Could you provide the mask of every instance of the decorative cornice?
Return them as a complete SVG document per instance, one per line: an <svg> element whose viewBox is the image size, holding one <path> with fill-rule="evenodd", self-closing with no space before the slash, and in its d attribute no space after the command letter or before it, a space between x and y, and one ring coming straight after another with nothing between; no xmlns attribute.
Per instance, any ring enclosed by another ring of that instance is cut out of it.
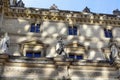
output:
<svg viewBox="0 0 120 80"><path fill-rule="evenodd" d="M10 10L9 12L5 12L5 17L10 18L21 18L34 19L38 19L42 21L57 21L70 23L77 24L75 23L82 24L92 24L101 25L110 26L108 25L113 26L120 26L120 18L118 17L110 17L106 15L107 16L100 15L88 14L88 15L81 13L74 13L70 14L72 13L60 12L62 11L56 12L51 12L48 10L49 11L40 10L38 13L37 11L35 12L31 10L23 9L10 9Z"/></svg>
<svg viewBox="0 0 120 80"><path fill-rule="evenodd" d="M25 18L30 19L38 19L42 21L55 21L66 22L70 24L93 24L97 25L110 26L116 26L114 27L118 26L119 28L120 24L120 17L116 16L118 15L106 14L99 14L90 12L90 13L75 11L60 10L56 9L55 10L47 9L41 9L33 8L17 7L10 7L9 2L8 0L4 0L4 5L3 10L4 8L4 16L8 18L22 18L27 19Z"/></svg>

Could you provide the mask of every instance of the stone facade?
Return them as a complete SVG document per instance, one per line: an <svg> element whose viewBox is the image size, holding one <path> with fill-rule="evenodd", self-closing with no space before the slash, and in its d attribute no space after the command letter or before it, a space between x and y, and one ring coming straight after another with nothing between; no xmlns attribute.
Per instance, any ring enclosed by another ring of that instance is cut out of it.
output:
<svg viewBox="0 0 120 80"><path fill-rule="evenodd" d="M0 76L2 80L17 80L15 79L22 80L44 80L48 79L59 80L64 80L62 79L69 80L75 80L73 79L80 80L96 80L100 79L107 80L119 80L119 66L120 66L118 62L115 62L114 65L110 65L108 62L104 61L94 61L84 60L76 61L69 59L68 59L65 61L64 62L61 58L55 57L57 58L32 58L22 57L12 56L4 55L0 55L0 60L1 58L0 65L0 72L1 76Z"/></svg>
<svg viewBox="0 0 120 80"><path fill-rule="evenodd" d="M2 80L30 80L53 79L61 79L84 80L101 80L101 78L104 80L119 80L120 76L120 62L119 64L120 56L120 19L119 15L118 15L113 12L113 14L102 14L92 13L87 7L82 11L84 12L72 11L66 11L58 9L58 8L55 4L51 7L57 7L53 9L45 9L29 8L25 8L24 5L23 1L21 0L19 2L21 1L23 5L17 7L17 0L6 0L2 0L0 4L0 35L1 39L3 34L7 32L10 38L10 41L8 49L8 53L6 54L1 53L0 58L0 76ZM56 47L57 41L61 38L62 38L64 45L64 50L68 55L68 57L64 60L63 61L62 56L59 56L56 52ZM111 44L115 42L117 45L118 53L117 58L113 61L115 62L110 63L110 54L112 53L111 48ZM41 54L41 58L27 57L27 52L40 52ZM31 32L33 23L34 23L34 27L40 26L39 27L38 31L32 31ZM106 29L111 32L109 36L108 37L104 36L106 35L105 31ZM80 59L82 55L82 60L76 58L80 56ZM72 29L72 36L69 30L70 29ZM16 6L11 5L13 1L15 2L13 2ZM72 55L72 58L70 58L70 55ZM119 14L119 10L117 9L117 10Z"/></svg>

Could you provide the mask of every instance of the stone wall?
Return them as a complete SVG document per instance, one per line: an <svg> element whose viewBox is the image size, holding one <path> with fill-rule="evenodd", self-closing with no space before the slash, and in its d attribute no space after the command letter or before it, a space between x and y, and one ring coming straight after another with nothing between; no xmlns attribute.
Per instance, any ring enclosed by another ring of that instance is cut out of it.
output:
<svg viewBox="0 0 120 80"><path fill-rule="evenodd" d="M68 35L68 28L69 24L64 22L60 22L46 21L42 22L38 20L39 21L34 21L29 19L17 18L10 19L6 18L5 17L2 29L4 32L8 32L8 33L10 37L10 41L9 54L14 55L20 55L24 53L20 53L20 46L19 44L24 41L35 40L41 40L44 44L48 44L50 46L46 49L47 51L46 55L52 57L54 57L56 55L55 46L59 37L62 36L65 44L66 45L70 43L76 42L81 44L85 46L85 48L89 48L86 53L87 54L87 58L91 60L91 59L96 60L103 60L105 59L104 56L102 49L103 48L108 46L110 38L106 38L104 34L104 28L108 26L99 25L81 24L76 24L76 25L78 28L78 35L76 36ZM33 22L37 23L41 23L40 32L41 33L36 33L30 32L30 26ZM120 42L119 35L116 34L119 34L119 27L114 27L112 31L113 33L114 39L118 41L118 45L120 45L119 42ZM113 27L112 25L111 27ZM94 57L93 55L94 53Z"/></svg>
<svg viewBox="0 0 120 80"><path fill-rule="evenodd" d="M119 72L119 63L115 62L115 64L114 65L110 65L109 63L104 61L104 62L95 61L95 62L84 60L79 61L75 61L68 59L65 61L59 58L55 58L51 59L45 58L38 59L22 57L12 57L14 56L4 57L7 55L0 55L1 56L0 59L2 59L4 60L0 62L0 76L1 80L20 80L45 80L45 79L49 80L53 79L54 80L64 80L62 79L69 80L101 80L99 79L106 80L119 80L120 73Z"/></svg>

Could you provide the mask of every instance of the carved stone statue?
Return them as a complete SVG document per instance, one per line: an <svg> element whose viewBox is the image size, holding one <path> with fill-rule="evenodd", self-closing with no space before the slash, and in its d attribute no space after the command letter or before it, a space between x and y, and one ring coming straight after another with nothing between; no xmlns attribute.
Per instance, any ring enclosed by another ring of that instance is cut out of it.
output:
<svg viewBox="0 0 120 80"><path fill-rule="evenodd" d="M17 7L24 7L24 4L22 0L19 0L17 4Z"/></svg>
<svg viewBox="0 0 120 80"><path fill-rule="evenodd" d="M9 39L10 39L7 33L5 33L4 37L1 39L0 44L0 53L8 53L8 49Z"/></svg>
<svg viewBox="0 0 120 80"><path fill-rule="evenodd" d="M91 12L89 8L86 6L83 11L84 12L90 13Z"/></svg>
<svg viewBox="0 0 120 80"><path fill-rule="evenodd" d="M111 47L110 51L111 49L110 59L112 60L117 58L118 56L118 52L119 54L118 48L116 44L112 44Z"/></svg>
<svg viewBox="0 0 120 80"><path fill-rule="evenodd" d="M118 42L113 39L111 39L109 44L110 46L110 53L109 58L110 64L114 64L114 63L119 57L119 48L117 44L117 43Z"/></svg>
<svg viewBox="0 0 120 80"><path fill-rule="evenodd" d="M114 54L114 57L117 57L118 53L118 49L116 45L115 44L111 46L111 51L113 56Z"/></svg>
<svg viewBox="0 0 120 80"><path fill-rule="evenodd" d="M55 10L59 9L58 8L54 3L50 8L50 9Z"/></svg>
<svg viewBox="0 0 120 80"><path fill-rule="evenodd" d="M61 37L60 41L59 39L56 45L56 50L57 54L62 55L65 57L67 57L67 55L64 50L64 45L62 39Z"/></svg>

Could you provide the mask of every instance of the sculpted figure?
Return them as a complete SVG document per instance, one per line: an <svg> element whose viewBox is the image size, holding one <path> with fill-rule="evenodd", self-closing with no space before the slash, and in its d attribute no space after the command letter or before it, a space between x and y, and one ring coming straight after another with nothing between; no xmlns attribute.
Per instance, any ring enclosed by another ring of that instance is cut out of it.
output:
<svg viewBox="0 0 120 80"><path fill-rule="evenodd" d="M114 45L111 45L111 52L110 57L111 61L112 59L116 59L118 56L118 54L119 52L116 44L112 44Z"/></svg>
<svg viewBox="0 0 120 80"><path fill-rule="evenodd" d="M58 8L54 3L50 8L50 9L55 10L59 9Z"/></svg>
<svg viewBox="0 0 120 80"><path fill-rule="evenodd" d="M24 4L22 0L19 0L17 4L18 7L24 7Z"/></svg>
<svg viewBox="0 0 120 80"><path fill-rule="evenodd" d="M68 57L67 56L64 50L64 45L62 39L61 39L57 42L56 47L56 51L58 55L63 55L64 57Z"/></svg>
<svg viewBox="0 0 120 80"><path fill-rule="evenodd" d="M8 52L8 48L9 44L8 46L9 42L9 38L10 39L7 33L5 33L4 37L1 39L0 44L0 53L7 53Z"/></svg>

